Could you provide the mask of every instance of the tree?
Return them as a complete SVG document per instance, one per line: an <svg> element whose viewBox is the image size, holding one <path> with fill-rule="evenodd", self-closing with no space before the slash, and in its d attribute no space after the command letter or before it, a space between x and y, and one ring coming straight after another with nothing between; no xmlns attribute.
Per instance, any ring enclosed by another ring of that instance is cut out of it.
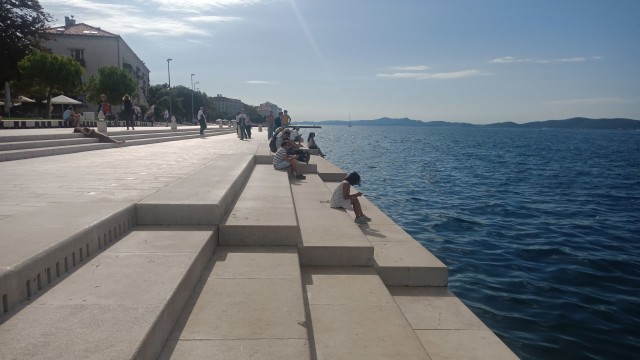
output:
<svg viewBox="0 0 640 360"><path fill-rule="evenodd" d="M47 25L51 20L51 16L43 11L42 7L37 0L0 0L0 42L0 83L15 79L18 72L18 63L26 56L32 53L39 45L42 38L43 31Z"/></svg>
<svg viewBox="0 0 640 360"><path fill-rule="evenodd" d="M128 71L114 66L109 66L98 69L98 78L92 77L88 80L87 84L88 100L94 103L98 102L101 94L106 95L108 102L112 105L121 105L123 96L127 93L134 98L137 93L137 84Z"/></svg>
<svg viewBox="0 0 640 360"><path fill-rule="evenodd" d="M51 98L53 93L61 93L76 94L82 91L82 86L81 77L84 71L81 65L75 60L69 57L41 52L37 52L26 57L18 63L21 80L19 86L24 89L29 89L29 93L46 97L47 101L47 109L51 109ZM48 110L50 119L52 114Z"/></svg>

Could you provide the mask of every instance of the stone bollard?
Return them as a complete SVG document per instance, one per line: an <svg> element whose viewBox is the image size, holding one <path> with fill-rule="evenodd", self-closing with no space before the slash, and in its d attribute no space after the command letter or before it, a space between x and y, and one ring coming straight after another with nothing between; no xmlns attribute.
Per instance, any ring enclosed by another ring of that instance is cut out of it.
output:
<svg viewBox="0 0 640 360"><path fill-rule="evenodd" d="M173 130L177 130L177 124L175 116L172 116L171 119L171 123L170 123L172 131Z"/></svg>
<svg viewBox="0 0 640 360"><path fill-rule="evenodd" d="M262 129L262 125L259 125L258 132L262 132L263 130Z"/></svg>
<svg viewBox="0 0 640 360"><path fill-rule="evenodd" d="M97 129L98 132L107 134L106 133L108 132L107 127L107 123L106 123L104 114L101 110L98 114Z"/></svg>

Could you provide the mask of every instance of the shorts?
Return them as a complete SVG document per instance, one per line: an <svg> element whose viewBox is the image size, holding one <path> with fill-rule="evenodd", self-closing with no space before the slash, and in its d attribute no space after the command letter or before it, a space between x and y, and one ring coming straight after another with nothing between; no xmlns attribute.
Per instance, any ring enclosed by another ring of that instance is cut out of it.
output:
<svg viewBox="0 0 640 360"><path fill-rule="evenodd" d="M274 168L278 170L286 169L287 168L291 166L290 162L283 160L278 163L274 164Z"/></svg>

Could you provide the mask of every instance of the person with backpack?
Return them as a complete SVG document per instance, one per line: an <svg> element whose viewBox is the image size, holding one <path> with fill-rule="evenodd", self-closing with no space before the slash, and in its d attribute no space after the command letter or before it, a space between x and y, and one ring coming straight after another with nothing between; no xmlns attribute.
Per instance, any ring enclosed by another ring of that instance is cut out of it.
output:
<svg viewBox="0 0 640 360"><path fill-rule="evenodd" d="M283 130L280 126L279 128L276 128L272 136L271 137L269 144L270 151L273 153L277 152L278 148L277 143L278 136L282 131Z"/></svg>

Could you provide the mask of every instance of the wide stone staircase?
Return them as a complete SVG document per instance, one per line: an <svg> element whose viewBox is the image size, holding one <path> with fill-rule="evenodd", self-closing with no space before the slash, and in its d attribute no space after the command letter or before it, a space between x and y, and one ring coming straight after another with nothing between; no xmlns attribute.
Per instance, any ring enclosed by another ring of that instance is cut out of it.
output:
<svg viewBox="0 0 640 360"><path fill-rule="evenodd" d="M512 359L517 357L447 289L447 267L363 197L363 209L373 219L368 225L355 225L352 212L328 208L328 198L345 173L317 155L305 169L307 180L289 179L286 173L267 165L269 155L264 149L255 155L217 155L203 166L136 203L93 203L51 204L29 213L0 222L3 250L0 254L0 292L3 312L0 316L0 359L444 359Z"/></svg>
<svg viewBox="0 0 640 360"><path fill-rule="evenodd" d="M124 144L99 143L98 139L85 137L82 133L73 133L71 128L67 133L12 136L10 130L5 130L5 133L10 135L0 137L0 161L7 161L80 152L113 148L117 146L121 147L143 145L155 143L190 139L199 137L199 127L181 127L176 130L172 130L168 128L149 128L139 127L138 129L129 131L119 130L108 131L108 135L116 140L124 140ZM212 136L226 134L235 132L235 128L225 127L209 127L205 132L205 136Z"/></svg>

